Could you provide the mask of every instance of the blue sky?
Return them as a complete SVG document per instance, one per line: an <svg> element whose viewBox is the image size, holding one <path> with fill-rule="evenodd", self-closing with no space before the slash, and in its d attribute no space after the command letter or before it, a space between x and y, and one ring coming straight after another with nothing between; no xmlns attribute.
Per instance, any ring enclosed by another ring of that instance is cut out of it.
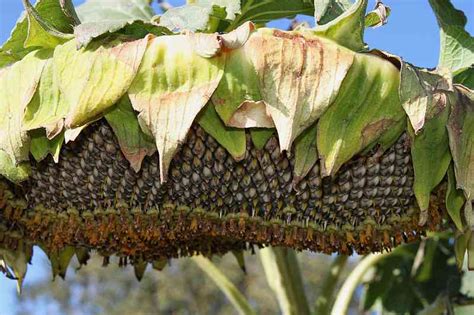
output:
<svg viewBox="0 0 474 315"><path fill-rule="evenodd" d="M384 0L384 3L392 8L392 13L386 26L380 28L367 30L365 40L370 47L382 49L401 56L406 60L416 65L424 67L435 67L438 61L439 39L439 32L436 20L427 0ZM0 44L6 40L21 13L23 8L20 0L0 0ZM7 280L0 276L0 315L6 315L14 313L15 289L15 282ZM25 286L26 290L30 283L49 276L49 270L44 270L42 261L46 258L38 248L35 256L33 268L30 266ZM474 35L474 0L452 0L453 4L464 11L469 20L467 28L470 33ZM279 21L271 24L272 27L286 28L288 21ZM181 3L185 1L169 1L174 4ZM374 6L375 0L370 0L370 6ZM44 313L47 307L43 311L38 309L38 314ZM83 2L75 0L76 4ZM55 281L63 281L59 279ZM310 21L310 18L305 18Z"/></svg>

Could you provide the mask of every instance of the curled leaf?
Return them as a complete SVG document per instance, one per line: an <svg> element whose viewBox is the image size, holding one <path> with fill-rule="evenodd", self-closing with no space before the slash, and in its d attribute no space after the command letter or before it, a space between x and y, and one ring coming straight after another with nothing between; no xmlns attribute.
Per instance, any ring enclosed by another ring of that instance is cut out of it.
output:
<svg viewBox="0 0 474 315"><path fill-rule="evenodd" d="M147 128L155 138L160 160L160 174L162 181L166 180L169 164L180 143L183 142L196 116L206 104L222 78L225 60L225 56L216 56L212 58L204 58L195 53L192 44L187 35L161 36L152 40L146 52L141 66L136 77L129 90L129 96L133 106L139 113L139 118L141 125Z"/></svg>
<svg viewBox="0 0 474 315"><path fill-rule="evenodd" d="M233 114L231 118L227 124L230 126L240 128L271 128L275 127L274 123L270 115L267 110L267 105L262 101L255 102L253 101L246 101L241 104Z"/></svg>
<svg viewBox="0 0 474 315"><path fill-rule="evenodd" d="M365 20L365 26L367 27L371 27L376 28L384 25L388 22L388 18L391 12L391 8L385 5L384 5L382 1L381 0L377 0L374 10L371 11L366 15Z"/></svg>
<svg viewBox="0 0 474 315"><path fill-rule="evenodd" d="M229 49L237 49L243 46L247 41L251 34L255 29L255 25L251 22L246 22L235 30L229 33L224 34L220 36L224 46Z"/></svg>
<svg viewBox="0 0 474 315"><path fill-rule="evenodd" d="M361 51L365 49L365 45L363 39L363 37L365 26L364 18L367 7L368 0L357 0L347 11L328 23L320 26L316 26L314 30L315 34L328 38L335 41L339 44L355 51Z"/></svg>

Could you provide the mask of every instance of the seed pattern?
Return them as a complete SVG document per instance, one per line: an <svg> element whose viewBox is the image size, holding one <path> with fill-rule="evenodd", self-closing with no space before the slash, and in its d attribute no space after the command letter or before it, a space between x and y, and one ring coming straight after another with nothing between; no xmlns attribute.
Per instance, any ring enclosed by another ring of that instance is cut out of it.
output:
<svg viewBox="0 0 474 315"><path fill-rule="evenodd" d="M334 178L321 178L319 166L317 162L307 176L296 183L293 179L294 159L280 153L277 138L271 138L263 150L255 150L249 137L247 154L242 161L237 162L210 136L197 125L193 126L185 142L172 161L168 181L162 185L159 178L158 154L146 158L140 171L136 173L125 159L109 126L102 121L90 126L78 140L63 146L58 165L48 159L34 166L32 178L22 187L28 204L26 214L13 220L23 225L33 239L45 242L55 249L70 244L125 255L135 255L154 260L166 257L186 256L196 252L209 253L222 253L232 249L244 249L254 245L279 245L325 252L361 253L386 249L403 242L418 238L427 229L436 229L440 221L437 209L430 211L429 226L419 227L417 223L419 211L416 207L412 189L413 177L409 149L404 135L392 147L382 154L374 150L367 155L356 157L345 165ZM12 220L12 216L4 215L5 220Z"/></svg>

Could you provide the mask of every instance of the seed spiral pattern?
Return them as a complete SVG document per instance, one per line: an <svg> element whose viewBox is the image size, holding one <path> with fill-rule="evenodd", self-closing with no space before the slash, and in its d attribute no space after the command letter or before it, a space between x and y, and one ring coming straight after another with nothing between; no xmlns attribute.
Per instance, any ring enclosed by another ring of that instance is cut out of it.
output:
<svg viewBox="0 0 474 315"><path fill-rule="evenodd" d="M248 136L246 157L241 161L237 161L197 124L193 126L185 142L171 163L168 182L160 183L158 154L145 158L141 170L135 172L124 157L110 127L103 121L90 126L76 141L63 146L58 165L49 158L35 165L31 178L23 188L27 202L26 211L18 221L32 237L56 247L71 244L126 255L141 255L147 258L176 257L201 252L222 253L232 249L243 249L253 245L280 245L326 252L362 253L390 248L402 242L417 238L427 229L435 229L440 221L436 210L430 212L429 227L417 226L418 212L412 191L413 173L406 136L402 137L382 155L375 149L365 156L359 156L347 163L334 178L321 178L319 163L315 164L306 177L296 183L293 177L294 159L280 152L276 136L270 139L263 150L256 149Z"/></svg>

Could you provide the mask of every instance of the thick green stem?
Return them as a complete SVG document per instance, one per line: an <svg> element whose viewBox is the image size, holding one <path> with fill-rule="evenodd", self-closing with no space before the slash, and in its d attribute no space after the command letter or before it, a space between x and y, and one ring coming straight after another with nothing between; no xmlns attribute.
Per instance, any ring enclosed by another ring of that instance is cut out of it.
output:
<svg viewBox="0 0 474 315"><path fill-rule="evenodd" d="M245 297L229 279L208 259L202 256L194 256L193 259L196 264L211 278L222 291L234 306L240 315L252 315L256 314L255 312Z"/></svg>
<svg viewBox="0 0 474 315"><path fill-rule="evenodd" d="M363 258L360 262L347 278L339 292L336 298L331 314L334 315L342 315L347 314L348 310L352 297L362 278L369 269L374 265L382 258L387 254L370 254Z"/></svg>
<svg viewBox="0 0 474 315"><path fill-rule="evenodd" d="M294 251L282 248L268 247L260 250L260 257L265 273L268 284L275 293L280 306L281 310L284 315L303 315L310 314L309 306L305 295L303 282L296 255Z"/></svg>
<svg viewBox="0 0 474 315"><path fill-rule="evenodd" d="M317 298L315 304L314 315L322 314L328 314L333 301L336 287L343 270L348 260L348 256L344 255L338 255L334 260L331 265L329 272L326 277L324 281L322 286L321 293Z"/></svg>

